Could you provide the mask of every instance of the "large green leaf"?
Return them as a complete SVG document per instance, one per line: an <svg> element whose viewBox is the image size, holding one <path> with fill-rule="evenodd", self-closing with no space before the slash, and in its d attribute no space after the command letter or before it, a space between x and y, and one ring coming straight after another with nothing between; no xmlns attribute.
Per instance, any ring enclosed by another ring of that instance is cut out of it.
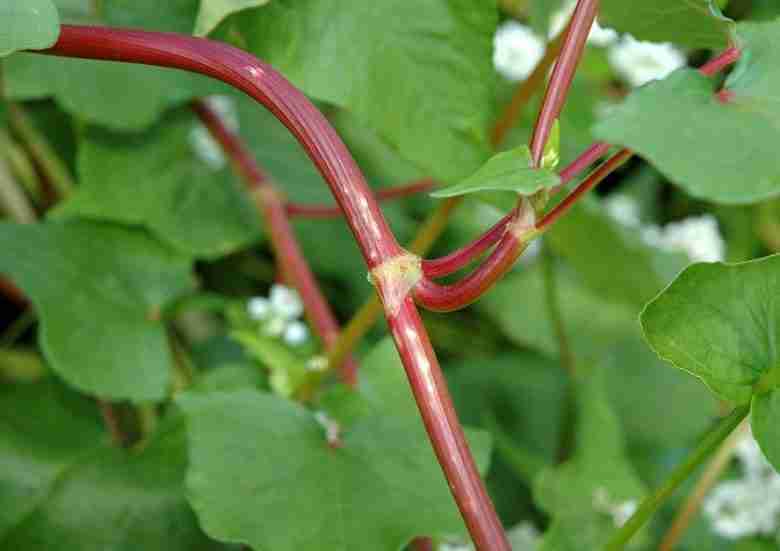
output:
<svg viewBox="0 0 780 551"><path fill-rule="evenodd" d="M780 356L777 345L780 339L780 256L776 255L759 260L732 265L716 264L697 264L688 268L660 295L647 305L641 316L641 321L648 343L662 358L700 378L720 397L739 403L746 403L756 391L763 392L777 387L776 373L780 370Z"/></svg>
<svg viewBox="0 0 780 551"><path fill-rule="evenodd" d="M188 416L190 449L189 497L206 532L218 539L249 544L256 550L279 550L317 549L323 551L380 550L395 551L417 534L441 535L463 533L463 526L424 431L393 345L387 339L362 362L360 391L367 412L340 435L344 446L332 449L314 415L298 405L275 396L250 390L184 395L179 401ZM486 466L488 443L482 436L471 442L481 465ZM290 530L289 519L295 519L294 529Z"/></svg>
<svg viewBox="0 0 780 551"><path fill-rule="evenodd" d="M552 522L539 547L539 551L571 551L585 549L601 549L615 529L618 509L630 503L638 504L647 490L626 456L620 421L609 406L603 388L603 373L595 370L579 381L577 390L578 414L576 433L577 448L572 458L561 466L543 471L537 479L534 492L538 504L552 516Z"/></svg>
<svg viewBox="0 0 780 551"><path fill-rule="evenodd" d="M780 390L777 389L754 396L752 403L751 420L752 431L764 454L777 470L780 470Z"/></svg>
<svg viewBox="0 0 780 551"><path fill-rule="evenodd" d="M34 49L44 49L53 45L59 36L59 18L57 9L50 0L4 0L0 6L0 57L7 55L17 50Z"/></svg>
<svg viewBox="0 0 780 551"><path fill-rule="evenodd" d="M500 153L488 160L486 164L470 176L458 183L440 189L432 193L433 197L441 198L458 196L485 191L508 191L523 195L531 195L541 190L552 188L560 183L560 179L552 170L532 168L532 161L530 151L527 146L521 146L515 149Z"/></svg>
<svg viewBox="0 0 780 551"><path fill-rule="evenodd" d="M622 32L630 33L638 39L659 42L674 42L685 46L703 48L720 48L727 44L733 32L733 22L721 14L716 1L712 0L662 0L644 1L602 0L599 14L600 22L604 25Z"/></svg>
<svg viewBox="0 0 780 551"><path fill-rule="evenodd" d="M0 224L0 271L12 279L30 298L40 319L40 344L54 371L81 391L106 398L138 400L159 400L165 396L169 382L171 365L164 327L160 319L161 311L170 300L192 288L189 259L176 255L141 231L103 224L85 222L63 223L48 222L34 225Z"/></svg>
<svg viewBox="0 0 780 551"><path fill-rule="evenodd" d="M201 0L200 8L198 14L194 34L198 36L205 36L218 26L220 22L233 13L266 4L270 0Z"/></svg>
<svg viewBox="0 0 780 551"><path fill-rule="evenodd" d="M587 285L604 298L638 308L647 302L686 265L685 256L661 251L644 243L636 229L626 228L608 216L596 201L584 200L574 206L567 215L559 220L546 235L546 239L555 252L568 261Z"/></svg>
<svg viewBox="0 0 780 551"><path fill-rule="evenodd" d="M53 57L21 53L9 58L4 64L7 97L16 100L36 99L53 96L63 109L85 121L121 131L139 131L151 126L169 106L184 102L193 97L224 89L219 85L211 83L205 77L167 69L111 62Z"/></svg>
<svg viewBox="0 0 780 551"><path fill-rule="evenodd" d="M184 498L183 481L187 458L183 423L166 425L142 453L134 454L102 444L101 431L94 407L63 392L50 382L41 384L4 386L0 391L0 456L3 467L0 471L0 548L39 551L79 550L84 551L129 551L139 549L150 551L203 551L219 548L201 532Z"/></svg>
<svg viewBox="0 0 780 551"><path fill-rule="evenodd" d="M468 0L434 0L422 3L399 0L380 2L355 2L351 0L276 0L263 7L235 18L251 51L272 64L309 95L349 109L365 123L377 130L407 158L417 163L435 177L448 181L460 179L475 171L488 158L486 131L493 119L495 73L491 64L492 40L497 20L496 9L492 2L472 2Z"/></svg>
<svg viewBox="0 0 780 551"><path fill-rule="evenodd" d="M141 28L147 30L185 34L191 34L198 10L199 0L168 0L161 2L130 0L101 0L101 14L107 24L112 26L123 27Z"/></svg>
<svg viewBox="0 0 780 551"><path fill-rule="evenodd" d="M780 171L778 167L776 145L780 138L780 104L775 93L780 84L780 71L775 60L780 44L780 22L767 23L744 23L739 26L739 39L744 51L740 62L725 84L730 98L724 102L714 95L714 81L692 70L680 70L664 80L639 89L593 129L598 138L628 146L646 158L675 183L695 197L722 203L747 203L760 201L780 194Z"/></svg>
<svg viewBox="0 0 780 551"><path fill-rule="evenodd" d="M59 215L78 216L143 225L169 244L186 254L204 257L220 256L246 246L259 238L260 226L257 212L251 200L227 168L214 169L196 156L188 140L195 124L191 117L181 116L167 118L152 130L138 135L118 135L92 128L85 133L79 151L78 165L81 184L74 195L57 210Z"/></svg>

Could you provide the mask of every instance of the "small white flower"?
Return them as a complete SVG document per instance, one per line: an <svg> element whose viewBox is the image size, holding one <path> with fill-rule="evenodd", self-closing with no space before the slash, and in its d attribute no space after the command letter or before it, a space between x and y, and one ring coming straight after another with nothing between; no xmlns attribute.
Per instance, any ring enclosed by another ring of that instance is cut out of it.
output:
<svg viewBox="0 0 780 551"><path fill-rule="evenodd" d="M537 547L540 535L535 526L530 521L523 521L507 531L507 536L514 551L532 551Z"/></svg>
<svg viewBox="0 0 780 551"><path fill-rule="evenodd" d="M624 194L615 194L606 199L605 206L607 213L615 220L621 224L628 227L637 227L641 224L640 215L640 210L638 202L629 196Z"/></svg>
<svg viewBox="0 0 780 551"><path fill-rule="evenodd" d="M621 502L616 502L611 499L607 490L602 487L598 487L593 494L592 503L594 510L611 517L615 527L620 527L632 516L638 507L638 502L635 500L628 500Z"/></svg>
<svg viewBox="0 0 780 551"><path fill-rule="evenodd" d="M576 6L576 2L570 2L551 16L550 21L548 35L550 39L555 38L566 26ZM614 29L601 27L597 20L595 20L587 41L596 46L605 47L610 45L617 41L619 35Z"/></svg>
<svg viewBox="0 0 780 551"><path fill-rule="evenodd" d="M661 230L659 244L661 248L672 251L678 251L686 253L692 262L713 262L722 261L725 257L725 243L719 231L717 221L713 215L704 215L697 217L691 217L678 222L674 222L667 225ZM649 239L655 239L651 235Z"/></svg>
<svg viewBox="0 0 780 551"><path fill-rule="evenodd" d="M251 318L258 321L266 319L270 314L271 307L268 299L261 297L253 297L248 301L247 308L248 313Z"/></svg>
<svg viewBox="0 0 780 551"><path fill-rule="evenodd" d="M616 72L632 86L637 87L654 80L662 79L686 64L686 59L684 54L670 43L656 43L639 41L628 35L611 47L609 53L609 60Z"/></svg>
<svg viewBox="0 0 780 551"><path fill-rule="evenodd" d="M735 539L751 535L766 535L773 534L777 531L780 518L780 493L774 488L766 484L760 479L728 480L718 485L708 497L704 505L704 511L716 532L726 538Z"/></svg>
<svg viewBox="0 0 780 551"><path fill-rule="evenodd" d="M285 332L289 323L284 319L280 317L274 316L264 323L261 328L263 334L273 337L281 337Z"/></svg>
<svg viewBox="0 0 780 551"><path fill-rule="evenodd" d="M754 478L762 479L776 485L780 477L772 466L765 457L758 444L750 431L739 440L735 450L735 454L740 463L746 478Z"/></svg>
<svg viewBox="0 0 780 551"><path fill-rule="evenodd" d="M275 284L271 287L270 296L270 304L275 314L284 319L289 321L300 317L303 312L303 304L297 291L291 288L279 284Z"/></svg>
<svg viewBox="0 0 780 551"><path fill-rule="evenodd" d="M544 55L545 45L544 41L529 28L515 21L507 21L499 27L494 37L494 51L493 60L496 70L507 79L514 81L523 80L530 74Z"/></svg>
<svg viewBox="0 0 780 551"><path fill-rule="evenodd" d="M212 137L205 126L199 124L191 130L189 137L190 144L196 155L214 171L224 168L227 162L220 146ZM236 132L239 128L239 122L237 113L232 99L227 96L210 96L204 100L215 112L219 114L228 129Z"/></svg>
<svg viewBox="0 0 780 551"><path fill-rule="evenodd" d="M294 321L288 324L284 332L283 339L287 345L294 346L298 346L304 343L308 339L309 333L307 326L303 323L299 321Z"/></svg>

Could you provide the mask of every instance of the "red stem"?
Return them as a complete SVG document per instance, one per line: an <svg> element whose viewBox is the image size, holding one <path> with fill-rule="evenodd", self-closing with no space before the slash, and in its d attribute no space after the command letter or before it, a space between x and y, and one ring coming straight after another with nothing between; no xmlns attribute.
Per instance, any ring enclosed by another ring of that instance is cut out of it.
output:
<svg viewBox="0 0 780 551"><path fill-rule="evenodd" d="M738 47L734 46L731 46L698 69L704 76L712 76L734 63L740 58L741 53Z"/></svg>
<svg viewBox="0 0 780 551"><path fill-rule="evenodd" d="M316 280L301 250L288 219L281 197L267 175L258 164L251 153L237 135L229 130L216 112L202 101L194 101L191 107L234 164L244 180L247 188L258 197L276 257L281 267L283 279L298 290L305 307L306 314L327 350L330 350L338 339L340 330L338 323ZM347 358L340 367L341 376L345 384L352 386L357 385L357 365L353 358Z"/></svg>
<svg viewBox="0 0 780 551"><path fill-rule="evenodd" d="M63 25L57 43L44 54L127 62L176 68L211 76L240 89L267 107L296 137L325 179L344 215L371 271L402 255L402 250L392 234L363 176L346 147L325 118L304 95L273 69L247 53L222 43L181 35L109 28ZM393 279L376 278L377 291L383 300L386 317L434 450L476 547L481 551L510 551L510 547L478 472L453 406L444 378L422 322L409 294L398 303L394 300Z"/></svg>
<svg viewBox="0 0 780 551"><path fill-rule="evenodd" d="M342 212L337 205L310 205L287 202L285 206L289 218L300 217L312 219L322 219L337 218L342 216ZM423 179L406 185L381 189L375 191L375 198L380 202L394 199L407 197L412 195L429 191L435 188L438 184L433 179Z"/></svg>
<svg viewBox="0 0 780 551"><path fill-rule="evenodd" d="M616 169L628 160L634 153L628 149L622 149L606 161L592 173L580 184L562 201L539 221L535 226L539 231L543 231L547 229L564 214L586 193L603 180Z"/></svg>
<svg viewBox="0 0 780 551"><path fill-rule="evenodd" d="M554 122L559 116L564 104L578 65L583 53L587 39L598 11L599 5L599 0L579 0L571 18L560 54L554 68L533 133L530 144L531 153L534 166L540 166L545 148Z"/></svg>

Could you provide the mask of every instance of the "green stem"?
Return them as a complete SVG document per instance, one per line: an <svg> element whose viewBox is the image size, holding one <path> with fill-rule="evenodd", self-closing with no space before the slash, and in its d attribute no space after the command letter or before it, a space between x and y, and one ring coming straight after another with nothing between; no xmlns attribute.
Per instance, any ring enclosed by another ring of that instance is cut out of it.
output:
<svg viewBox="0 0 780 551"><path fill-rule="evenodd" d="M638 509L621 528L617 530L606 547L604 551L617 551L622 550L631 538L650 518L686 479L719 448L720 444L737 428L749 412L749 406L739 406L733 410L729 416L721 420L714 430L708 434L700 444L689 456L684 463L677 467L662 486L644 500Z"/></svg>
<svg viewBox="0 0 780 551"><path fill-rule="evenodd" d="M17 183L15 179L12 175L8 165L4 159L0 158L0 208L14 221L21 224L27 224L34 223L37 217L34 209L25 192Z"/></svg>
<svg viewBox="0 0 780 551"><path fill-rule="evenodd" d="M65 198L73 191L75 184L66 165L59 157L43 135L35 126L20 106L13 104L9 104L9 119L14 130L25 144L33 157L37 161L61 199Z"/></svg>
<svg viewBox="0 0 780 551"><path fill-rule="evenodd" d="M38 206L43 200L43 191L38 176L32 163L22 148L11 139L7 132L0 130L0 148L11 171L14 176L25 188L34 203Z"/></svg>

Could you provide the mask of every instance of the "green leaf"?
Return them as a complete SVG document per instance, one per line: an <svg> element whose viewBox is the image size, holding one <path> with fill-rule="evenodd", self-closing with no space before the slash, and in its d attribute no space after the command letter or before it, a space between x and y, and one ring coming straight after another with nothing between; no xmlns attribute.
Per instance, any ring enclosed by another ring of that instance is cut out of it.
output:
<svg viewBox="0 0 780 551"><path fill-rule="evenodd" d="M515 272L509 274L478 302L475 307L498 325L500 331L513 342L521 346L529 346L552 358L558 358L559 346L554 325L548 313L544 275L540 265L529 267L521 267ZM622 304L606 302L592 293L579 282L579 277L569 270L560 269L557 276L558 295L572 350L579 359L590 359L600 357L606 349L637 330L636 311Z"/></svg>
<svg viewBox="0 0 780 551"><path fill-rule="evenodd" d="M632 35L638 39L657 42L672 42L694 48L722 48L728 43L733 33L734 22L722 15L714 0L654 0L650 2L627 2L623 0L602 0L599 17L601 24Z"/></svg>
<svg viewBox="0 0 780 551"><path fill-rule="evenodd" d="M220 22L230 15L236 12L251 8L265 5L270 0L201 0L200 8L198 14L194 34L197 36L205 36L218 26Z"/></svg>
<svg viewBox="0 0 780 551"><path fill-rule="evenodd" d="M0 58L18 50L33 49L39 50L50 47L57 41L59 34L59 18L57 9L50 0L5 0L0 6Z"/></svg>
<svg viewBox="0 0 780 551"><path fill-rule="evenodd" d="M139 28L147 30L185 34L191 34L194 25L198 8L199 0L167 0L163 2L155 2L132 0L101 0L101 12L106 24L112 26L129 28Z"/></svg>
<svg viewBox="0 0 780 551"><path fill-rule="evenodd" d="M296 354L279 339L248 331L234 331L231 336L245 348L247 352L269 370L270 374L269 380L271 388L280 395L286 397L291 397L304 381L307 375L306 362Z"/></svg>
<svg viewBox="0 0 780 551"><path fill-rule="evenodd" d="M765 456L772 464L776 470L780 470L780 390L776 389L771 391L755 395L752 400L751 411L751 427L754 436Z"/></svg>
<svg viewBox="0 0 780 551"><path fill-rule="evenodd" d="M487 130L494 120L495 74L492 65L492 41L497 21L497 11L493 3L464 0L434 0L424 3L395 0L380 2L355 2L351 0L275 0L262 8L241 14L236 20L250 51L271 64L309 95L347 109L396 147L404 157L420 165L431 176L447 181L458 180L475 171L489 156Z"/></svg>
<svg viewBox="0 0 780 551"><path fill-rule="evenodd" d="M726 89L732 97L725 103L714 95L715 81L692 70L680 70L665 80L638 89L607 118L594 127L596 138L631 147L652 163L671 180L693 196L710 201L733 204L757 202L780 194L780 170L777 163L777 144L780 139L780 104L775 93L780 85L780 75L775 56L780 46L780 22L768 23L744 23L739 25L739 40L744 50L741 60L726 82Z"/></svg>
<svg viewBox="0 0 780 551"><path fill-rule="evenodd" d="M168 117L153 129L138 135L119 135L93 128L85 133L79 150L78 165L81 183L74 195L57 210L58 216L77 216L142 225L182 253L199 257L214 258L247 246L259 238L261 230L256 209L240 183L232 176L228 167L214 169L196 156L189 141L197 123L182 113L174 117Z"/></svg>
<svg viewBox="0 0 780 551"><path fill-rule="evenodd" d="M84 401L65 394L52 383L43 384L6 386L0 389L0 453L4 467L0 473L0 548L30 551L77 549L81 551L127 551L138 549L149 551L202 551L218 549L200 530L183 496L183 480L187 459L183 423L165 425L142 453L132 455L125 450L110 448L104 443L96 411ZM29 408L35 403L34 416Z"/></svg>
<svg viewBox="0 0 780 551"><path fill-rule="evenodd" d="M710 389L722 398L741 404L749 401L756 390L766 391L779 386L774 375L780 364L776 343L780 340L780 254L759 260L731 265L717 264L697 264L688 268L660 295L647 305L641 316L641 323L647 340L657 354L677 367L702 379Z"/></svg>
<svg viewBox="0 0 780 551"><path fill-rule="evenodd" d="M633 307L640 307L657 294L688 262L684 255L664 252L645 244L636 229L626 228L608 216L595 200L584 200L579 202L547 232L546 239L555 252L568 261L585 283L599 295L611 301L620 302Z"/></svg>
<svg viewBox="0 0 780 551"><path fill-rule="evenodd" d="M627 458L620 421L609 406L603 389L604 381L603 371L593 371L579 381L577 390L578 414L576 437L577 448L572 458L560 467L543 471L536 480L534 491L536 502L553 518L552 522L539 547L539 551L563 551L602 548L617 526L613 511L624 505L632 503L638 505L647 490Z"/></svg>
<svg viewBox="0 0 780 551"><path fill-rule="evenodd" d="M258 550L317 549L323 551L381 550L396 551L416 535L426 534L436 536L463 533L463 525L426 436L392 342L387 339L362 362L360 392L364 395L368 412L341 433L342 448L329 448L324 431L310 411L279 397L248 390L207 395L185 394L179 401L189 419L190 469L187 477L190 500L206 532L224 541L245 543ZM471 441L481 466L486 466L488 446L483 434ZM289 528L288 519L295 519L294 531Z"/></svg>
<svg viewBox="0 0 780 551"><path fill-rule="evenodd" d="M12 279L30 298L40 319L39 340L45 356L54 371L79 390L105 398L141 401L159 400L165 396L170 380L171 359L160 314L169 301L192 288L189 259L174 254L142 232L109 225L86 222L63 223L48 222L34 225L0 224L0 271Z"/></svg>
<svg viewBox="0 0 780 551"><path fill-rule="evenodd" d="M85 122L97 124L118 131L138 131L146 129L157 121L167 108L184 103L194 97L225 91L225 85L195 74L154 67L112 62L56 57L19 53L4 61L4 77L7 98L18 101L54 97L59 105L66 111Z"/></svg>
<svg viewBox="0 0 780 551"><path fill-rule="evenodd" d="M533 169L530 151L526 145L520 147L495 155L483 166L473 174L459 183L443 188L431 193L431 197L442 198L451 197L486 191L508 191L515 192L520 195L531 195L543 189L549 189L560 183L560 179L555 173L548 169ZM556 155L546 154L545 157L550 160Z"/></svg>

